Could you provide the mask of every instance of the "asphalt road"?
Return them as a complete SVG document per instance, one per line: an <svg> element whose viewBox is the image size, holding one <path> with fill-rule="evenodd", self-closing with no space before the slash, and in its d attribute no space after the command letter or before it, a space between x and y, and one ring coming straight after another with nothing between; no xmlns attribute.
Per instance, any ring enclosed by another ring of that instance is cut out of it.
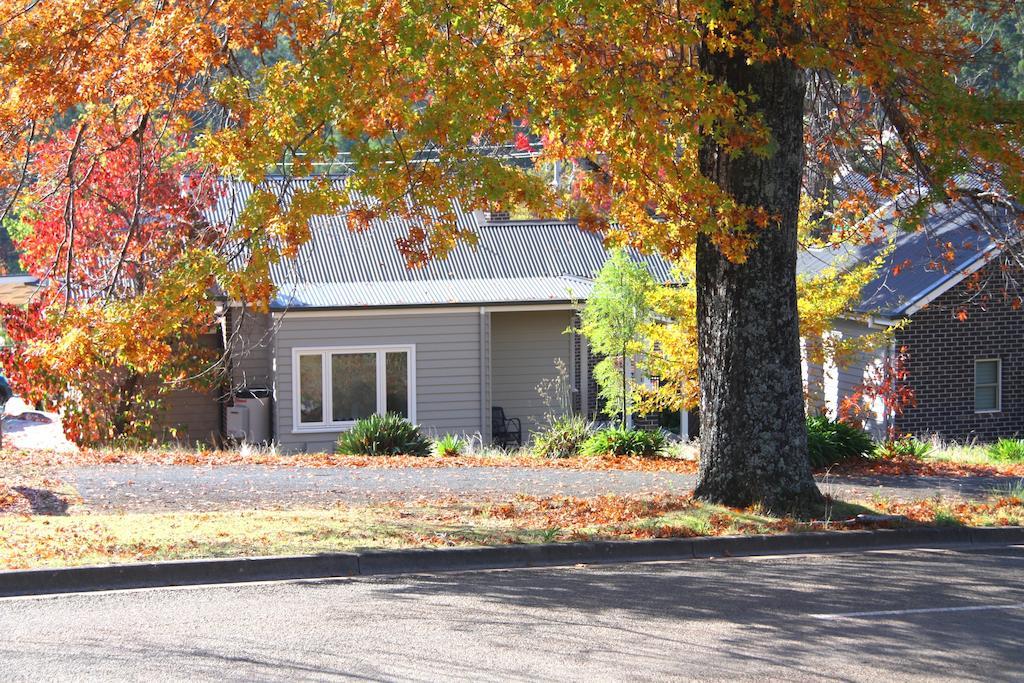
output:
<svg viewBox="0 0 1024 683"><path fill-rule="evenodd" d="M359 680L588 681L709 679L750 680L889 680L930 679L1020 680L1024 673L1024 546L985 549L893 552L508 571L74 595L0 600L0 680Z"/></svg>
<svg viewBox="0 0 1024 683"><path fill-rule="evenodd" d="M446 468L326 468L231 466L209 468L174 466L114 466L76 468L68 474L87 506L97 509L129 510L217 509L234 507L315 505L425 496L483 497L516 494L593 496L606 493L678 493L693 490L696 476L674 473L622 471L580 471L559 469L498 467ZM1013 478L989 477L833 477L821 478L821 489L837 498L870 500L873 495L895 499L942 497L983 498L1017 480Z"/></svg>

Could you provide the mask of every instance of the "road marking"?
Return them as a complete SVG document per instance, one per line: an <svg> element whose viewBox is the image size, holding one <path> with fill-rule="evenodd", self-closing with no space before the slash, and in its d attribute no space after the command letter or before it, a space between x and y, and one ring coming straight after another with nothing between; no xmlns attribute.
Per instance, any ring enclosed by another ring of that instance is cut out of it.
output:
<svg viewBox="0 0 1024 683"><path fill-rule="evenodd" d="M898 610L872 611L829 614L811 614L810 617L823 620L832 620L853 619L886 616L895 616L919 614L994 610L1009 610L1024 609L1024 602L1015 604L991 605L979 605L958 607L926 608Z"/></svg>

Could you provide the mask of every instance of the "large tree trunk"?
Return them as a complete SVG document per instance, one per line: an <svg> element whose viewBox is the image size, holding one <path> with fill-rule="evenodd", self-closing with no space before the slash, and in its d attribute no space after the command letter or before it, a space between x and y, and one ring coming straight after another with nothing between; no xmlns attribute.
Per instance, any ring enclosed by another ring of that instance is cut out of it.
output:
<svg viewBox="0 0 1024 683"><path fill-rule="evenodd" d="M732 264L705 235L698 240L696 271L701 428L701 460L696 496L711 501L740 507L758 503L775 512L800 511L821 500L809 466L801 374L796 287L797 226L803 154L803 108L806 85L803 72L789 60L748 64L744 54L702 53L700 66L716 80L739 92L752 92L757 99L754 105L775 137L772 151L767 157L748 154L729 156L710 139L700 152L700 171L745 206L763 206L774 219L766 229L751 228L755 243L746 261Z"/></svg>

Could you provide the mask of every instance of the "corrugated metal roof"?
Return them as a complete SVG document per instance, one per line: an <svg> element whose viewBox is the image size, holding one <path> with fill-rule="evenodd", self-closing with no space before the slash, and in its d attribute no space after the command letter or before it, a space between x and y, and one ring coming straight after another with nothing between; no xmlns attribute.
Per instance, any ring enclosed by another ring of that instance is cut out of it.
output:
<svg viewBox="0 0 1024 683"><path fill-rule="evenodd" d="M436 301L479 302L471 282L482 288L484 281L497 281L494 292L502 287L521 294L522 299L505 296L492 300L509 302L547 300L559 290L554 281L566 276L593 279L609 255L600 235L580 229L572 220L483 222L454 204L459 227L477 234L477 244L459 243L446 258L432 260L418 268L409 269L395 242L414 228L414 224L397 216L374 221L368 230L357 232L349 231L345 215L319 216L310 219L311 240L300 248L297 257L272 266L272 275L279 288L292 287L303 294L289 305L298 307L300 301L317 301L316 306L391 305L383 303L351 303L362 298L351 289L334 286L350 282L367 291L367 284L392 283L432 283L419 290L392 288L374 288L382 301L431 299ZM210 221L233 223L253 191L252 184L234 183L209 216ZM671 266L661 257L633 252L634 258L647 264L655 280L671 281ZM270 180L265 186L286 199L297 188L308 186L308 180ZM376 296L364 295L369 301Z"/></svg>
<svg viewBox="0 0 1024 683"><path fill-rule="evenodd" d="M535 302L539 301L584 299L590 291L586 281L593 279L609 255L600 235L582 230L571 220L547 220L485 222L453 205L459 227L477 233L477 245L459 244L446 258L433 260L410 271L395 242L415 226L398 216L375 221L366 232L350 232L344 215L318 216L310 220L311 238L295 258L274 265L271 272L282 293L274 303L279 307L333 307ZM898 316L930 290L979 257L991 245L975 209L964 203L936 204L917 232L903 232L893 205L879 211L882 232L876 244L800 252L797 271L812 275L829 266L847 267L872 259L893 240L895 245L877 279L864 289L858 311ZM255 187L249 183L234 183L209 216L214 222L234 222ZM661 256L633 253L634 258L646 264L656 280L673 281L670 265ZM307 187L311 181L271 179L264 186L287 199L295 189ZM579 285L571 297L565 294L565 278L577 278ZM952 263L944 258L951 243L956 256ZM993 217L1006 224L1009 216L1005 213Z"/></svg>
<svg viewBox="0 0 1024 683"><path fill-rule="evenodd" d="M592 281L566 277L555 278L542 277L538 278L507 278L319 283L283 283L272 304L273 310L321 308L344 308L503 304L526 303L565 303L585 300L589 295L593 285Z"/></svg>

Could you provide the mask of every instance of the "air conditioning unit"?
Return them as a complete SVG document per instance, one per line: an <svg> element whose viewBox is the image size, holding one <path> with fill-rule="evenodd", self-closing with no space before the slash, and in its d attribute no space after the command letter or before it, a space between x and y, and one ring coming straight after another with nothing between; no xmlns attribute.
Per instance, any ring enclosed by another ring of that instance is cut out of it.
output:
<svg viewBox="0 0 1024 683"><path fill-rule="evenodd" d="M258 444L269 443L271 436L271 393L269 389L258 388L240 390L233 396L233 405L227 408L226 417L226 431L229 438L252 444Z"/></svg>

